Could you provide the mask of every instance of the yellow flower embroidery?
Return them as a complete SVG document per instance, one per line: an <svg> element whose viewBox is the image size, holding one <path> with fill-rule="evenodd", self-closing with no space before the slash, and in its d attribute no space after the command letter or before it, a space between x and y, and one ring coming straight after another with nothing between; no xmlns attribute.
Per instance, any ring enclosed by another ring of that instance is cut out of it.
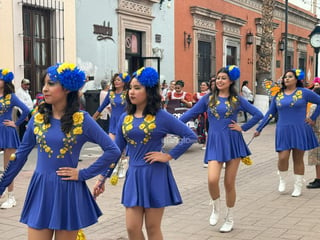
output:
<svg viewBox="0 0 320 240"><path fill-rule="evenodd" d="M81 124L82 123L84 119L84 115L79 112L77 112L73 114L73 121L75 125Z"/></svg>
<svg viewBox="0 0 320 240"><path fill-rule="evenodd" d="M209 107L212 114L218 119L220 119L220 116L218 112L217 113L217 108L220 104L220 101L218 100L216 100L216 104L213 104L212 101L212 96L210 96L210 98L209 103L210 101ZM226 118L230 117L233 113L233 109L229 101L227 100L226 99L225 103L227 110L224 116L224 118ZM238 99L237 97L233 96L231 99L231 101L235 104L237 103Z"/></svg>
<svg viewBox="0 0 320 240"><path fill-rule="evenodd" d="M116 95L114 91L110 91L109 98L110 99L110 103L114 106L116 105L114 101ZM120 96L122 100L121 101L122 106L125 102L126 100L126 93L127 93L126 91L122 91L121 96Z"/></svg>
<svg viewBox="0 0 320 240"><path fill-rule="evenodd" d="M151 138L151 133L156 127L155 120L156 120L155 116L149 114L147 115L146 115L143 121L139 126L139 129L143 131L145 134L145 136L141 143L146 144ZM130 138L129 139L128 132L133 129L133 125L132 123L134 118L133 115L127 115L124 119L123 121L122 130L124 136L128 143L129 143L135 146L137 145L137 142L134 140Z"/></svg>
<svg viewBox="0 0 320 240"><path fill-rule="evenodd" d="M0 99L0 115L8 111L9 108L11 103L11 94L7 94L5 97ZM3 74L4 69L2 72Z"/></svg>
<svg viewBox="0 0 320 240"><path fill-rule="evenodd" d="M84 116L83 112L77 112L72 115L73 121L73 125L71 131L64 136L66 136L63 140L63 147L59 150L59 154L56 158L64 158L64 155L68 152L72 153L73 144L76 143L76 135L79 135L83 133L82 126L84 120ZM36 135L38 144L40 145L40 151L44 150L48 155L50 159L51 155L52 157L53 151L50 146L47 145L46 138L46 133L51 126L50 122L49 124L44 124L44 118L43 114L39 113L35 113L37 114L34 117L34 134Z"/></svg>
<svg viewBox="0 0 320 240"><path fill-rule="evenodd" d="M35 123L37 123L42 124L44 120L43 114L36 114L34 119Z"/></svg>

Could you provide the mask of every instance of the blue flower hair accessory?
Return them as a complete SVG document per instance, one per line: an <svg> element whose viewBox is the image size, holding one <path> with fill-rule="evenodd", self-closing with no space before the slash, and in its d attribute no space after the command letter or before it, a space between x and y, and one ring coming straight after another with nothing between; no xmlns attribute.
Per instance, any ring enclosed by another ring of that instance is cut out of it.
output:
<svg viewBox="0 0 320 240"><path fill-rule="evenodd" d="M139 69L133 74L133 77L137 78L140 83L144 86L148 87L152 87L156 86L159 82L159 76L157 71L151 67L143 67Z"/></svg>
<svg viewBox="0 0 320 240"><path fill-rule="evenodd" d="M121 78L123 82L128 83L130 80L130 75L127 73L119 73L119 77Z"/></svg>
<svg viewBox="0 0 320 240"><path fill-rule="evenodd" d="M293 69L293 71L295 74L297 78L298 81L299 79L299 81L304 79L305 78L305 74L303 70L301 69Z"/></svg>
<svg viewBox="0 0 320 240"><path fill-rule="evenodd" d="M227 64L226 69L228 72L229 77L231 81L236 81L240 76L240 70L238 66L234 65L228 65Z"/></svg>
<svg viewBox="0 0 320 240"><path fill-rule="evenodd" d="M14 78L14 74L12 72L11 73L9 69L0 69L0 79L1 79L8 83L12 81Z"/></svg>
<svg viewBox="0 0 320 240"><path fill-rule="evenodd" d="M51 80L55 82L59 81L62 86L66 89L70 91L78 91L85 83L85 73L81 70L74 64L70 63L65 63L59 64L59 63L55 65L48 68L47 72Z"/></svg>

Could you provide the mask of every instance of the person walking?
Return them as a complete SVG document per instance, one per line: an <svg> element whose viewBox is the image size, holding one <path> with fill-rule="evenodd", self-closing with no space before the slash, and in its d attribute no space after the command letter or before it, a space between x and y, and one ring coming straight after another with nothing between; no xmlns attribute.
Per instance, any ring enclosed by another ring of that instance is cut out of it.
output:
<svg viewBox="0 0 320 240"><path fill-rule="evenodd" d="M276 127L275 144L278 155L278 168L279 182L278 191L283 194L286 190L286 186L289 164L289 157L292 152L294 179L294 188L291 197L299 197L302 193L302 188L304 184L304 173L305 171L303 158L305 151L318 147L319 143L311 126L315 121L320 112L320 96L310 90L303 87L304 72L299 69L292 69L285 72L283 76L280 90L273 98L268 111L259 125L254 134L254 137L258 137L261 133L264 127L266 126L276 113L278 113L278 119ZM318 105L312 115L308 119L306 111L308 102L310 102Z"/></svg>
<svg viewBox="0 0 320 240"><path fill-rule="evenodd" d="M130 76L126 73L117 73L113 75L112 82L111 81L112 87L111 91L109 91L103 102L96 111L93 116L94 119L97 120L102 111L110 104L111 104L111 116L109 124L109 136L114 140L115 138L116 128L119 121L120 116L125 112L126 106L126 83L130 80Z"/></svg>
<svg viewBox="0 0 320 240"><path fill-rule="evenodd" d="M320 188L320 147L318 147L313 149L308 152L308 165L313 166L315 166L316 174L316 178L305 187L309 188L307 189ZM317 117L314 127L313 125L312 127L317 137L319 143L320 141L320 117ZM312 104L309 109L308 113L308 117L312 116L317 106L316 104ZM320 87L314 87L313 92L314 92L319 95L320 95Z"/></svg>
<svg viewBox="0 0 320 240"><path fill-rule="evenodd" d="M38 145L36 168L30 182L21 216L20 221L28 226L28 239L54 240L76 240L79 229L87 227L97 222L98 217L102 214L87 186L85 181L101 173L102 170L110 166L111 171L120 156L120 152L117 146L91 117L87 112L80 111L78 91L83 85L85 80L85 73L71 63L63 63L48 67L43 88L45 102L39 105L39 110L30 120L23 140L15 154L11 155L11 160L0 181L0 195L22 168L34 146ZM86 142L97 143L103 151L100 157L86 168L78 169L78 162L81 149Z"/></svg>
<svg viewBox="0 0 320 240"><path fill-rule="evenodd" d="M169 160L176 159L184 153L197 139L196 135L184 124L165 111L161 109L161 98L159 86L159 79L157 71L150 67L143 67L135 72L132 77L127 95L128 111L120 117L116 138L116 143L122 151L126 146L129 158L130 156L129 166L123 188L122 203L126 210L126 223L128 235L130 240L141 240L145 239L142 229L143 225L146 225L147 239L155 239L159 240L163 239L161 228L161 223L165 207L172 205L177 205L183 203L169 164ZM175 134L181 137L181 141L172 149L167 153L163 152L162 149L165 137L167 133ZM97 196L104 191L103 177L101 175L101 180L97 181L94 190Z"/></svg>
<svg viewBox="0 0 320 240"><path fill-rule="evenodd" d="M6 169L8 165L11 154L15 152L20 143L19 137L16 128L18 126L25 120L28 115L29 111L28 107L21 101L19 99L15 94L14 86L12 82L14 78L14 74L7 69L0 69L0 150L4 150L3 154L4 168ZM14 196L14 183L12 178L12 181L8 183L8 188L7 199L1 204L0 209L8 209L13 207L17 204L16 200ZM14 122L12 119L12 114L14 107L18 107L21 111L21 116Z"/></svg>
<svg viewBox="0 0 320 240"><path fill-rule="evenodd" d="M244 81L243 81L241 89L242 96L249 102L252 104L254 103L254 97L252 92L249 88L248 85L248 81L246 80ZM244 114L245 122L247 122L248 118L248 117L246 112L242 113Z"/></svg>
<svg viewBox="0 0 320 240"><path fill-rule="evenodd" d="M97 121L102 128L103 128L106 133L109 133L109 125L110 115L109 106L108 106L104 108L100 114L99 120L98 118ZM109 81L105 79L104 78L101 82L101 89L99 97L99 104L101 105L105 99L108 94L109 90Z"/></svg>
<svg viewBox="0 0 320 240"><path fill-rule="evenodd" d="M227 211L224 223L220 228L220 232L228 232L232 231L234 224L233 214L236 198L236 192L235 183L238 169L241 158L248 156L251 154L243 138L242 131L246 131L253 127L264 115L259 110L238 94L235 88L236 81L240 76L240 69L234 65L229 65L220 69L217 74L215 82L215 87L210 89L211 93L202 97L198 103L197 103L180 118L181 121L186 122L201 113L207 112L210 126L208 130L207 147L205 153L205 162L208 163L208 188L212 201L212 211L209 220L210 225L215 226L218 222L220 211L220 191L219 182L222 168L225 162L225 170L224 181ZM241 126L237 122L237 116L239 111L247 111L253 116L249 121Z"/></svg>
<svg viewBox="0 0 320 240"><path fill-rule="evenodd" d="M206 112L201 114L195 120L196 129L198 136L198 143L202 144L202 148L200 149L204 150L206 149L206 145L207 127L208 123L207 119L207 115ZM202 82L200 85L200 91L194 94L193 97L193 104L197 103L201 98L210 92L209 89L210 87L208 82Z"/></svg>
<svg viewBox="0 0 320 240"><path fill-rule="evenodd" d="M29 91L30 87L30 80L28 79L22 79L21 83L21 87L16 91L16 96L28 107L29 111L29 113L27 117L19 126L19 135L20 141L22 140L24 133L26 129L26 126L28 122L31 117L31 113L33 109L33 105L34 105ZM21 114L21 110L19 109L17 113L17 117L19 118Z"/></svg>

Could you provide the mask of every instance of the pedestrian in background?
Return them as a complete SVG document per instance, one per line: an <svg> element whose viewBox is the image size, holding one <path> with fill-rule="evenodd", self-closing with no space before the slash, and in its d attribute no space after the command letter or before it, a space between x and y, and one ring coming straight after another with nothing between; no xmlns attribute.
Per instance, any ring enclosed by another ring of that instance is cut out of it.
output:
<svg viewBox="0 0 320 240"><path fill-rule="evenodd" d="M315 166L316 173L316 177L313 182L310 182L306 187L310 189L313 188L320 188L320 147L318 147L313 149L308 152L308 165ZM317 137L319 143L320 141L320 117L317 117L314 127L313 125L312 127ZM312 104L309 109L308 116L310 118L316 109L317 105L316 104ZM316 87L316 83L314 86L315 86L313 90L316 94L320 95L320 86L318 83L319 87Z"/></svg>
<svg viewBox="0 0 320 240"><path fill-rule="evenodd" d="M254 97L252 92L249 88L248 85L248 81L246 80L244 80L242 84L241 91L242 95L249 103L253 104L254 102ZM248 119L247 113L245 112L243 112L245 120L246 123Z"/></svg>
<svg viewBox="0 0 320 240"><path fill-rule="evenodd" d="M52 66L48 69L43 88L45 103L39 105L39 110L30 120L23 140L16 153L11 156L11 160L0 181L0 195L22 168L34 146L38 144L37 161L36 168L31 179L22 212L20 222L28 224L28 240L36 239L75 240L79 229L87 227L97 222L98 217L102 214L87 186L85 181L99 174L104 169L111 165L115 165L120 155L119 149L108 136L91 117L87 112L80 111L78 91L83 85L85 80L85 74L73 64L65 63ZM87 168L78 169L78 162L81 149L86 142L98 143L103 151L102 155Z"/></svg>
<svg viewBox="0 0 320 240"><path fill-rule="evenodd" d="M195 121L196 129L198 136L198 143L202 144L202 148L200 149L204 150L206 149L206 145L207 129L207 125L208 123L207 118L207 114L208 113L204 112L197 117ZM193 97L193 104L197 103L201 98L210 92L209 89L210 87L208 82L201 82L200 87L200 91L194 94Z"/></svg>
<svg viewBox="0 0 320 240"><path fill-rule="evenodd" d="M127 174L123 188L122 203L126 209L126 223L128 235L130 240L145 239L142 229L145 224L147 235L147 239L163 239L161 228L161 223L165 207L172 205L177 205L182 203L181 197L169 164L169 160L176 159L184 153L196 140L195 134L184 124L165 111L161 109L161 99L158 72L150 67L140 69L133 74L127 95L127 100L128 108L127 113L122 115L119 121L118 130L116 136L116 142L121 151L127 147L127 152L130 159ZM164 139L168 133L177 135L181 137L181 141L172 149L167 153L162 151ZM104 186L98 181L95 187L94 192L98 194L104 190Z"/></svg>
<svg viewBox="0 0 320 240"><path fill-rule="evenodd" d="M109 133L109 124L110 114L109 106L106 106L102 111L98 120L97 121L102 128L103 128L106 133ZM99 105L101 105L105 99L108 94L110 86L109 83L109 81L105 79L104 78L101 82L101 89L99 97Z"/></svg>
<svg viewBox="0 0 320 240"><path fill-rule="evenodd" d="M12 82L14 78L14 74L7 69L0 69L0 148L4 151L3 155L4 165L5 170L8 165L11 154L15 152L20 143L19 137L16 128L18 126L25 120L29 113L28 107L21 101L18 98L15 94L14 86ZM0 208L5 209L11 208L17 205L16 200L14 196L14 184L13 179L8 183L8 190L7 199L1 204ZM12 112L15 106L21 110L21 114L15 123L12 119Z"/></svg>
<svg viewBox="0 0 320 240"><path fill-rule="evenodd" d="M185 122L206 111L208 115L209 125L206 151L205 152L205 162L208 163L208 185L209 191L212 201L212 211L209 220L210 225L216 225L219 219L220 205L220 190L219 183L222 167L225 162L224 188L225 188L227 212L224 223L220 229L220 232L230 232L233 228L234 223L233 214L236 198L236 192L235 183L238 169L241 158L248 156L251 154L243 138L242 131L246 131L253 127L263 116L259 110L238 94L235 87L236 81L240 76L240 69L234 65L230 65L220 69L217 74L215 82L215 87L211 89L211 93L202 97L198 103L185 113L179 119ZM247 111L253 116L249 121L241 126L237 122L237 116L239 111Z"/></svg>
<svg viewBox="0 0 320 240"><path fill-rule="evenodd" d="M33 109L33 101L32 99L29 91L30 87L30 80L28 79L22 79L21 83L21 87L16 91L16 95L19 99L21 101L28 107L29 111L29 113L27 117L19 126L19 135L20 141L22 140L24 133L26 129L26 126L28 122L31 117L31 113ZM21 114L21 109L18 109L17 116L19 118Z"/></svg>
<svg viewBox="0 0 320 240"><path fill-rule="evenodd" d="M286 186L289 164L289 157L292 152L294 179L294 188L291 197L299 197L302 193L302 188L304 184L304 173L305 171L303 158L305 151L318 147L319 143L311 126L314 123L320 112L320 97L315 93L310 90L303 87L304 72L299 69L292 69L285 72L283 76L280 90L273 98L268 111L259 125L254 134L255 137L259 136L264 127L266 126L276 113L278 113L278 119L276 127L275 144L278 155L278 167L279 183L278 190L281 194L286 191ZM313 114L308 119L306 110L308 102L310 102L318 105Z"/></svg>

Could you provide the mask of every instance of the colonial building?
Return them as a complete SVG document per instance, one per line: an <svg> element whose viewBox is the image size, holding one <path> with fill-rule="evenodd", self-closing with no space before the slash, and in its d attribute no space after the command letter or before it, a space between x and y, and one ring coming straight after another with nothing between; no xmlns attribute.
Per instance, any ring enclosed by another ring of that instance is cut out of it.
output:
<svg viewBox="0 0 320 240"><path fill-rule="evenodd" d="M263 21L267 20L262 17L263 10L268 11L273 10L272 21L268 30L271 34L271 39L267 43L271 52L270 75L273 80L279 79L287 68L302 68L306 74L306 81L312 81L314 76L315 61L313 48L309 45L309 35L314 28L317 22L314 5L308 7L302 4L298 6L289 3L287 14L288 18L287 45L287 66L284 66L285 60L285 28L286 14L284 1L276 1L272 8L266 10L262 0L221 0L209 1L196 0L192 1L175 1L175 79L185 79L187 91L197 91L201 82L209 80L210 76L215 74L222 66L233 64L240 66L241 70L241 77L238 88L243 80L248 80L250 89L261 91L261 84L258 80L261 69L259 62L264 53L261 48L264 38Z"/></svg>
<svg viewBox="0 0 320 240"><path fill-rule="evenodd" d="M36 93L41 92L41 80L47 67L57 62L67 61L76 62L75 4L75 0L4 0L0 0L0 68L8 68L14 72L15 76L14 84L19 87L22 78L27 78L31 80L31 90L34 97Z"/></svg>

